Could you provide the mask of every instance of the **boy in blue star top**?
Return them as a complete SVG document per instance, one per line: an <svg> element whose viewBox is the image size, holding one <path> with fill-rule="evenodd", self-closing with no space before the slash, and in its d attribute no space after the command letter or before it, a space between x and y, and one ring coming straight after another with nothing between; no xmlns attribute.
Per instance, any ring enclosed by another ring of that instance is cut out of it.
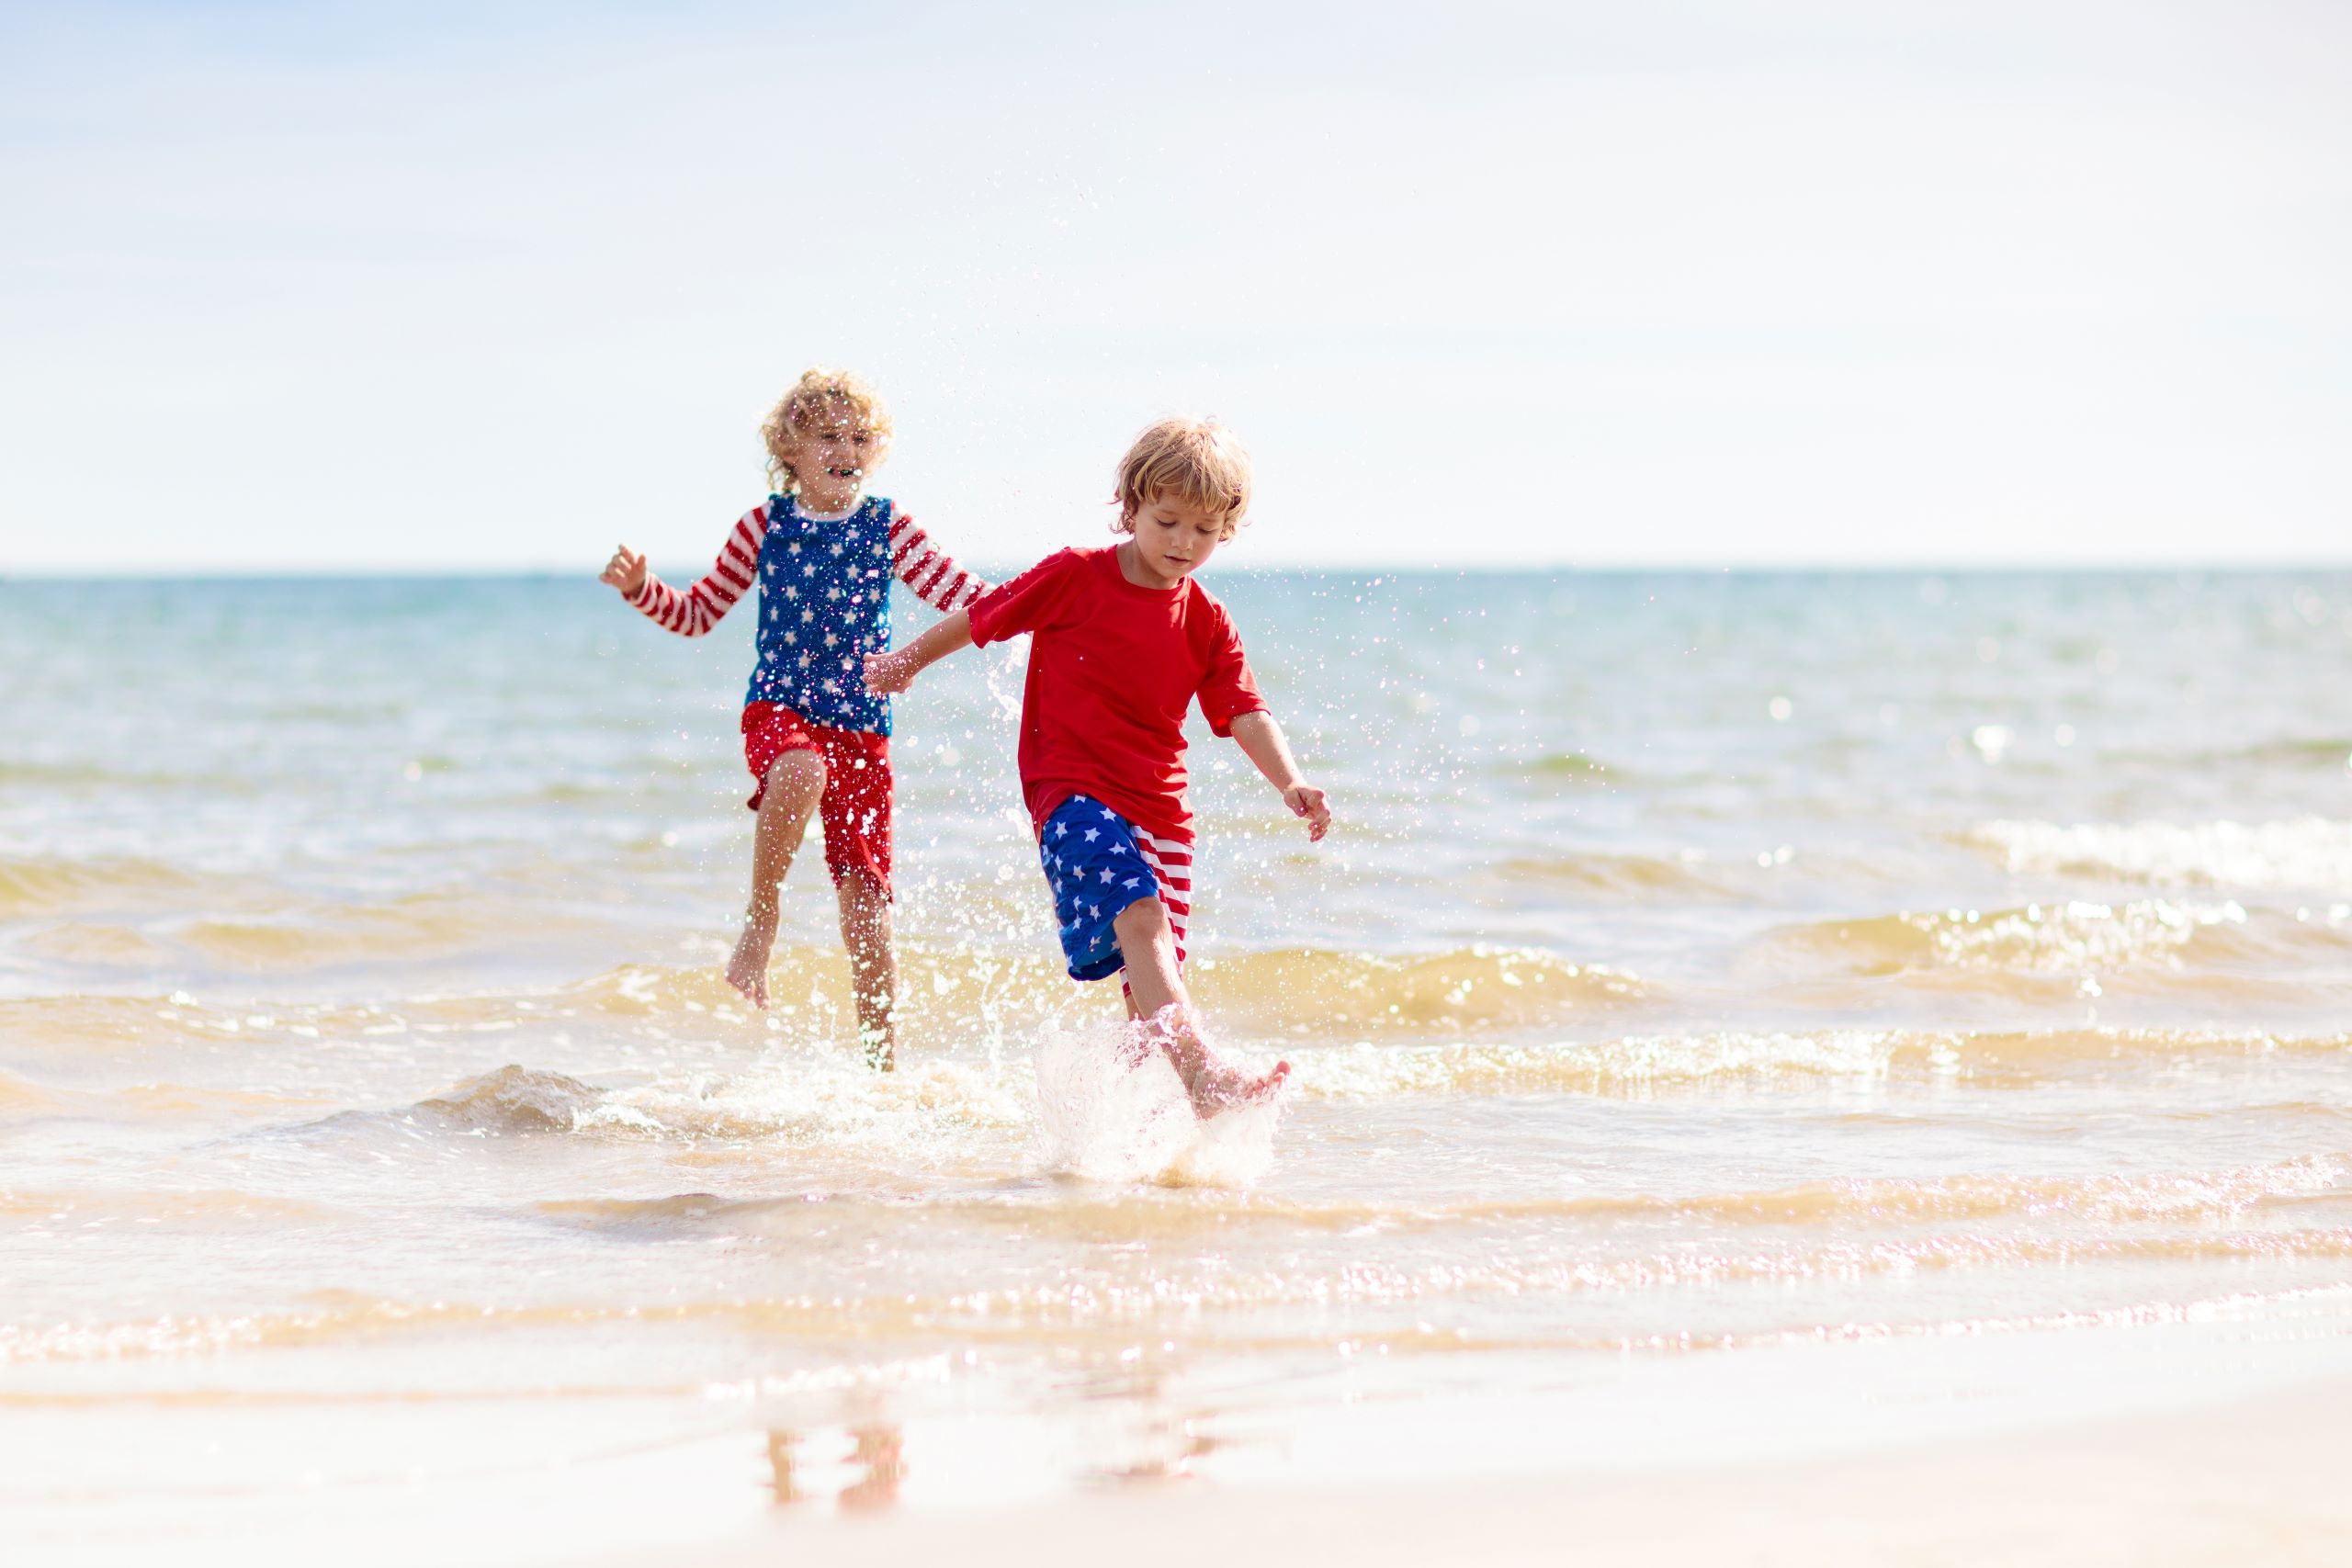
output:
<svg viewBox="0 0 2352 1568"><path fill-rule="evenodd" d="M870 1060L886 1071L893 1063L896 974L890 921L892 795L889 703L864 686L863 658L890 648L889 584L894 577L942 612L963 608L989 586L930 547L925 535L886 499L864 494L865 482L888 452L892 424L874 389L852 374L819 367L805 373L762 425L775 492L734 525L710 572L684 592L650 575L642 556L621 545L601 577L659 626L688 637L708 632L756 580L759 585L758 660L750 681L741 722L747 765L758 784L748 803L758 814L750 905L726 974L729 982L763 1009L767 1004L766 972L778 920L777 894L814 812L821 817L826 863L835 883L861 1039Z"/></svg>

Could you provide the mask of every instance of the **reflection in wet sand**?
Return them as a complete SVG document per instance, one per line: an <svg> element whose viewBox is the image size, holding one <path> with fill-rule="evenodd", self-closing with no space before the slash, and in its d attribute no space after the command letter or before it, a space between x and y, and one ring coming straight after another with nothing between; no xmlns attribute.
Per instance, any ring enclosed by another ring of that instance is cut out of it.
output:
<svg viewBox="0 0 2352 1568"><path fill-rule="evenodd" d="M770 1486L775 1503L781 1507L802 1501L803 1495L797 1486L792 1450L797 1437L786 1429L770 1428L766 1436L768 1460L772 1473Z"/></svg>
<svg viewBox="0 0 2352 1568"><path fill-rule="evenodd" d="M896 1506L906 1472L903 1430L894 1423L874 1423L849 1429L851 1448L843 1459L857 1473L836 1495L840 1508L849 1512L879 1512ZM822 1495L823 1487L810 1485L796 1455L802 1437L786 1428L769 1428L765 1437L770 1473L768 1487L776 1506L789 1506Z"/></svg>
<svg viewBox="0 0 2352 1568"><path fill-rule="evenodd" d="M1085 1466L1080 1474L1085 1482L1108 1485L1186 1479L1194 1475L1194 1463L1218 1450L1225 1443L1202 1429L1216 1417L1214 1410L1177 1404L1170 1394L1167 1368L1147 1365L1105 1370L1081 1381L1077 1391L1089 1402L1122 1402L1135 1410L1135 1427L1119 1447L1125 1451Z"/></svg>
<svg viewBox="0 0 2352 1568"><path fill-rule="evenodd" d="M894 1425L876 1425L854 1430L851 1462L865 1466L864 1477L842 1490L839 1499L842 1508L852 1511L876 1511L888 1508L898 1501L900 1484L906 1473L901 1429Z"/></svg>
<svg viewBox="0 0 2352 1568"><path fill-rule="evenodd" d="M1195 1464L1226 1445L1199 1427L1204 1416L1187 1415L1151 1419L1142 1428L1141 1455L1129 1462L1095 1467L1087 1472L1088 1480L1109 1484L1148 1483L1192 1479Z"/></svg>

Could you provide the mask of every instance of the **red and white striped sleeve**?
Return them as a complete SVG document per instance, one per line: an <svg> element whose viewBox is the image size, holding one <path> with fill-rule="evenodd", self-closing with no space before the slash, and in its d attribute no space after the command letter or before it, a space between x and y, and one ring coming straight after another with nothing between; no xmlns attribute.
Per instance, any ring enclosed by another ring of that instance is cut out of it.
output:
<svg viewBox="0 0 2352 1568"><path fill-rule="evenodd" d="M765 502L741 517L723 544L711 570L684 592L649 573L641 589L628 601L664 628L686 637L701 636L712 629L757 579L759 553L769 520L769 506Z"/></svg>
<svg viewBox="0 0 2352 1568"><path fill-rule="evenodd" d="M923 601L945 614L966 607L992 585L963 569L930 543L928 536L909 516L900 515L894 521L889 536L893 570L896 576Z"/></svg>

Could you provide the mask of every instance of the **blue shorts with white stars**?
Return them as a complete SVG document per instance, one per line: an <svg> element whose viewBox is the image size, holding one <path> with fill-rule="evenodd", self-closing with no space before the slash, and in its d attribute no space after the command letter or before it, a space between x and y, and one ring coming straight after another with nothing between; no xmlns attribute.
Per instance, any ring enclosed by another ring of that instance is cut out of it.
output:
<svg viewBox="0 0 2352 1568"><path fill-rule="evenodd" d="M1117 916L1137 901L1160 896L1158 878L1139 848L1135 829L1125 819L1093 797L1078 795L1063 802L1046 820L1040 840L1041 863L1054 896L1060 939L1072 978L1095 981L1116 974L1125 966L1113 928Z"/></svg>

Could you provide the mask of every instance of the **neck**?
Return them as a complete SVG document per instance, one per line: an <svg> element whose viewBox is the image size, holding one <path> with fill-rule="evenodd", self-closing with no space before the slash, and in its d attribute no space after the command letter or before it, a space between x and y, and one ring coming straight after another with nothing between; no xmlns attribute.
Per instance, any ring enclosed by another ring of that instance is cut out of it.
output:
<svg viewBox="0 0 2352 1568"><path fill-rule="evenodd" d="M1182 582L1182 576L1169 577L1159 574L1147 565L1135 541L1131 538L1116 546L1116 559L1123 576L1131 585L1159 590L1170 590Z"/></svg>
<svg viewBox="0 0 2352 1568"><path fill-rule="evenodd" d="M844 513L854 509L859 502L863 492L855 488L842 492L822 492L803 487L796 498L802 510L809 513L829 514Z"/></svg>

